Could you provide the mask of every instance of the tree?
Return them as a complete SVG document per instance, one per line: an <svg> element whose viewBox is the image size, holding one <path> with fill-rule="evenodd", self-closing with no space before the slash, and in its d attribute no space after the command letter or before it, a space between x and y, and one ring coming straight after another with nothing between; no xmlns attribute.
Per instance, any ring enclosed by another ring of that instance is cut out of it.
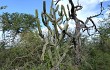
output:
<svg viewBox="0 0 110 70"><path fill-rule="evenodd" d="M8 36L9 40L12 40L10 41L14 42L14 40L18 34L25 32L31 31L37 28L37 26L35 22L35 17L33 15L21 13L11 13L13 14L7 13L4 13L1 15L2 23L3 26L2 27L3 33L3 35L4 39L3 37L4 40L7 39Z"/></svg>
<svg viewBox="0 0 110 70"><path fill-rule="evenodd" d="M102 20L104 21L100 21L101 25L100 27L100 31L101 35L99 36L100 40L100 44L104 47L101 47L103 51L108 51L109 53L110 49L109 51L110 47L110 43L109 45L110 39L110 14L108 14L108 17L104 19Z"/></svg>
<svg viewBox="0 0 110 70"><path fill-rule="evenodd" d="M5 9L6 9L7 6L0 6L0 10Z"/></svg>
<svg viewBox="0 0 110 70"><path fill-rule="evenodd" d="M110 43L109 45L110 39L110 35L109 37L110 31L110 27L109 29L110 25L110 22L109 24L110 18L108 14L108 17L103 19L103 20L99 22L100 24L100 26L98 30L99 30L100 34L97 35L91 38L90 43L89 41L88 45L86 44L88 48L89 49L85 48L87 49L86 52L86 64L82 65L81 69L84 70L109 70L110 69L109 65L110 67Z"/></svg>

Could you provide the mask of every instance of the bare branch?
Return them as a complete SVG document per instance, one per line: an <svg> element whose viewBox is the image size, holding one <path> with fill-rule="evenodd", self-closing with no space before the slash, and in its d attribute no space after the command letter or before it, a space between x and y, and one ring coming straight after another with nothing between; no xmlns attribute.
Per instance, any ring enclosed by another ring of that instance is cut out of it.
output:
<svg viewBox="0 0 110 70"><path fill-rule="evenodd" d="M75 7L75 11L78 11L82 9L83 7L78 5L76 6Z"/></svg>
<svg viewBox="0 0 110 70"><path fill-rule="evenodd" d="M57 0L56 4L54 5L57 5L59 1L60 1L62 0Z"/></svg>

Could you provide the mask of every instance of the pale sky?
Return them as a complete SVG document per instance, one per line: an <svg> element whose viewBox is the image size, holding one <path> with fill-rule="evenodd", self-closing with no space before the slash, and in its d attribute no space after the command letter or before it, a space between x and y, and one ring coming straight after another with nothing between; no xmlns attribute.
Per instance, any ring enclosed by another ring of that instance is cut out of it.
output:
<svg viewBox="0 0 110 70"><path fill-rule="evenodd" d="M100 2L103 2L103 6L105 10L103 12L104 13L104 16L96 17L96 18L93 18L93 20L96 24L98 26L99 25L98 22L99 20L102 20L102 17L106 17L106 14L109 13L110 11L108 11L108 8L107 8L108 4L110 4L110 0L79 0L79 5L83 6L82 10L81 10L77 12L77 17L82 20L85 21L87 17L92 16L97 14L100 13ZM64 5L66 9L66 11L69 11L67 10L67 4L69 4L70 5L69 3L68 0L61 0L61 1L59 1L58 5ZM72 20L69 21L69 28L71 28L73 31L75 27L74 21ZM77 2L78 0L73 0L73 3L76 5L77 5ZM43 28L43 30L46 30L46 28ZM90 25L92 25L91 23ZM63 27L63 25L61 25ZM53 0L56 1L56 0ZM70 6L71 7L71 6ZM71 9L71 8L70 8ZM93 31L93 30L92 31Z"/></svg>

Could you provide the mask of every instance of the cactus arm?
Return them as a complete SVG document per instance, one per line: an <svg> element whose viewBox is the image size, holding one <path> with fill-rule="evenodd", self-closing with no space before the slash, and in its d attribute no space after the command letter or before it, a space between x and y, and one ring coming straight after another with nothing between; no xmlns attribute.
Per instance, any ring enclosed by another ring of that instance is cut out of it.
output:
<svg viewBox="0 0 110 70"><path fill-rule="evenodd" d="M42 35L42 31L40 25L40 21L38 17L38 11L36 9L35 11L36 19L35 17L37 25L39 33L39 35L42 37L40 38L44 38L43 33Z"/></svg>
<svg viewBox="0 0 110 70"><path fill-rule="evenodd" d="M66 18L67 21L68 19L65 9L63 5L61 5L61 11L63 11Z"/></svg>

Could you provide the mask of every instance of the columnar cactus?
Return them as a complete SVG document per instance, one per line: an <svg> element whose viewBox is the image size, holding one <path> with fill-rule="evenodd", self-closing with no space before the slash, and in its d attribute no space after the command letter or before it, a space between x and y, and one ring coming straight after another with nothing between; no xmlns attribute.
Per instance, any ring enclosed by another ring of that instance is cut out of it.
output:
<svg viewBox="0 0 110 70"><path fill-rule="evenodd" d="M97 15L88 17L86 21L87 22L84 22L81 20L77 18L77 14L76 13L77 11L82 9L82 6L74 6L73 2L71 1L73 0L69 0L69 4L70 3L72 7L71 9L71 13L68 6L69 5L67 5L69 17L68 18L65 10L65 9L63 5L61 5L61 11L59 11L59 5L56 5L56 8L52 6L54 5L53 0L52 1L50 9L50 13L48 14L46 11L46 3L47 2L43 1L43 12L41 13L42 21L45 26L46 28L47 26L48 32L48 36L46 39L42 33L41 26L40 28L40 23L38 17L38 13L36 9L36 20L37 24L40 37L44 40L45 43L43 47L42 52L41 59L42 61L45 60L45 55L48 53L52 66L52 69L56 69L58 70L59 68L59 66L63 59L66 55L67 51L68 53L69 48L73 47L74 48L75 56L75 65L78 65L79 66L81 62L81 51L80 53L81 48L80 50L81 44L81 40L80 40L81 35L80 33L81 29L85 29L82 31L85 31L86 29L87 33L90 27L87 27L86 24L87 24L89 20L93 23L93 26L91 27L95 27L96 30L96 26L95 26L93 21L92 20L93 17L96 17L100 15L101 13ZM63 41L64 41L65 35L68 35L71 39L73 44L67 46L66 50L63 52L62 56L60 55L59 50L59 46L60 48ZM75 22L76 27L74 36L71 36L70 33L69 35L67 31L69 24L68 26L68 21L71 19L73 19ZM54 50L56 54L54 55L55 57L54 59L53 55L52 48L56 49ZM62 24L63 24L64 22L64 27L63 28L59 25ZM56 17L56 14L58 13L59 18ZM59 33L58 28L61 30L61 33ZM52 26L49 25L49 22L51 22ZM65 16L66 20L64 21L63 20ZM102 10L101 11L102 13Z"/></svg>
<svg viewBox="0 0 110 70"><path fill-rule="evenodd" d="M52 68L58 67L60 63L63 59L64 58L67 51L67 49L61 57L58 51L61 43L62 43L65 36L66 31L67 33L68 26L68 22L67 15L65 11L65 9L63 5L61 6L63 11L58 11L59 7L58 5L55 9L53 6L54 2L53 4L53 0L52 1L50 9L50 12L49 15L46 11L46 3L47 2L43 1L43 12L41 13L42 21L45 26L46 28L47 26L48 32L48 38L44 38L43 34L42 33L41 26L40 28L40 23L38 17L38 12L36 9L36 20L38 28L39 34L44 41L45 43L42 50L41 60L45 60L46 49L47 51L48 49L48 54L52 64L54 67ZM52 58L53 55L51 50L51 46L52 47L56 48L56 56L54 56L58 58L56 58L56 62L54 61L53 60L53 56ZM63 23L63 19L66 15L66 23L64 24L64 28L61 27L60 24ZM56 18L56 14L58 13L59 14L59 18ZM58 28L61 29L61 33L59 33ZM49 22L51 22L52 26L49 26ZM53 25L53 29L52 27Z"/></svg>

